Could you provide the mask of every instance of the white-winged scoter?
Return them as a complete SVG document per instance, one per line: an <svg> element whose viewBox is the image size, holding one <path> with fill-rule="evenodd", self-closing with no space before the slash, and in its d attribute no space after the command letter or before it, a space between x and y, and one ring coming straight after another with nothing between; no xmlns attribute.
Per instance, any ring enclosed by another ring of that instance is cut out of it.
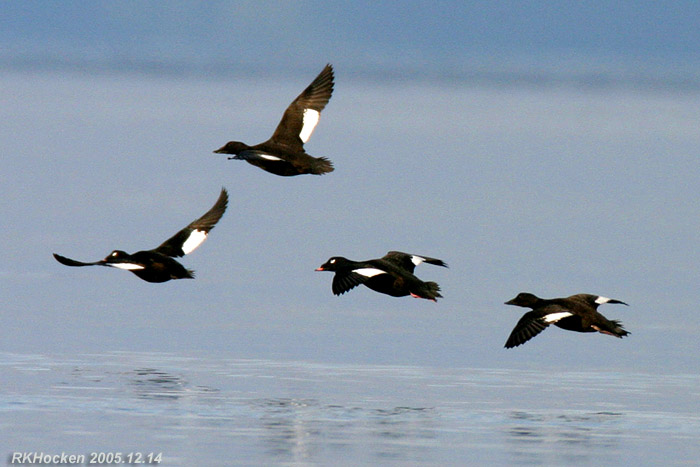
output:
<svg viewBox="0 0 700 467"><path fill-rule="evenodd" d="M320 114L330 100L334 85L334 77L332 65L328 64L305 90L289 105L271 138L264 142L253 146L237 141L232 141L213 152L223 154L234 154L228 159L240 159L271 173L282 176L291 176L303 174L312 174L321 175L334 170L331 162L323 157L313 157L305 152L304 145L309 139L320 119Z"/></svg>
<svg viewBox="0 0 700 467"><path fill-rule="evenodd" d="M330 271L335 272L332 284L332 290L335 295L340 295L361 284L366 286L375 291L396 297L410 296L436 301L440 296L438 283L432 282L425 282L416 277L413 273L415 266L424 262L440 266L447 267L446 263L438 259L395 251L390 251L382 258L363 261L353 261L343 257L332 257L315 271Z"/></svg>
<svg viewBox="0 0 700 467"><path fill-rule="evenodd" d="M617 320L609 320L597 311L598 305L606 303L628 305L622 301L601 296L588 294L578 294L565 298L543 299L529 293L520 293L514 298L504 304L529 308L533 310L524 314L516 325L505 344L505 348L513 348L526 342L544 330L548 325L553 324L562 329L579 332L598 332L620 338L629 334Z"/></svg>
<svg viewBox="0 0 700 467"><path fill-rule="evenodd" d="M175 279L194 278L194 272L186 268L172 258L181 257L190 253L203 243L209 232L221 218L227 208L228 198L227 191L222 188L219 198L211 209L202 216L188 225L155 249L140 251L130 254L120 250L115 250L102 260L96 262L86 263L70 259L54 253L55 259L64 265L77 267L97 265L113 267L130 271L140 278L148 282L159 283Z"/></svg>

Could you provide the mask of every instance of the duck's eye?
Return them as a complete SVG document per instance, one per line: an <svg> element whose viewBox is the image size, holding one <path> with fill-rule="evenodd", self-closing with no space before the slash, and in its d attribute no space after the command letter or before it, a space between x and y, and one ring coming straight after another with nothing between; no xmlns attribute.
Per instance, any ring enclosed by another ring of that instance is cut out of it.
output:
<svg viewBox="0 0 700 467"><path fill-rule="evenodd" d="M113 252L111 256L113 257L117 257L118 255L119 254L115 251L116 252Z"/></svg>
<svg viewBox="0 0 700 467"><path fill-rule="evenodd" d="M331 259L330 262L332 264L334 264L336 261L336 259Z"/></svg>

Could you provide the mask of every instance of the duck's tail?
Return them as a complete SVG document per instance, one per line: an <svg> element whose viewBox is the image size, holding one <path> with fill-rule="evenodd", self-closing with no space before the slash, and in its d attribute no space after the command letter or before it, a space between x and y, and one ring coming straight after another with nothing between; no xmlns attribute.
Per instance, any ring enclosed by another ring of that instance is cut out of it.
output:
<svg viewBox="0 0 700 467"><path fill-rule="evenodd" d="M440 289L439 285L435 282L429 281L424 283L420 290L415 292L411 292L412 297L427 299L434 301L437 301L437 298L442 298L442 295L439 293Z"/></svg>
<svg viewBox="0 0 700 467"><path fill-rule="evenodd" d="M332 162L328 159L324 157L315 158L311 165L311 174L322 175L331 172L334 170Z"/></svg>
<svg viewBox="0 0 700 467"><path fill-rule="evenodd" d="M609 320L609 325L604 327L598 326L591 326L599 332L605 334L620 338L631 334L623 328L621 322L617 320Z"/></svg>

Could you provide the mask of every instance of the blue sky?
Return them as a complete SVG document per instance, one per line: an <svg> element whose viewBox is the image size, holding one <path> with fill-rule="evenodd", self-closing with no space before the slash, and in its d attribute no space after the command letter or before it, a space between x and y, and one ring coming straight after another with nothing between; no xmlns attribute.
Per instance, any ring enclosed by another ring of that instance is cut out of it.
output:
<svg viewBox="0 0 700 467"><path fill-rule="evenodd" d="M399 10L366 2L200 3L163 3L63 2L4 3L3 7L1 108L4 169L1 175L5 240L0 273L5 309L0 320L5 351L141 350L183 352L200 349L246 357L463 366L597 366L587 355L596 348L611 368L665 371L697 370L694 348L699 325L697 311L699 127L696 3L678 2L661 7L651 2L538 3L407 3ZM330 157L337 171L322 177L280 178L210 152L233 138L255 143L268 138L286 106L329 61L336 67L336 91L306 149L313 155ZM229 210L205 244L182 262L198 272L197 280L147 285L126 272L97 268L69 269L53 261L52 252L91 262L118 248L130 251L153 248L210 207L224 185L231 195ZM622 321L633 334L624 341L551 329L523 347L506 353L501 346L521 313L502 304L523 290L549 297L588 292L625 300L631 307L606 306L603 314ZM445 298L438 303L388 297L360 288L339 298L330 294L331 275L313 271L333 254L367 260L394 249L445 259L450 269L420 266L418 276L441 284Z"/></svg>
<svg viewBox="0 0 700 467"><path fill-rule="evenodd" d="M602 0L586 2L567 1L555 2L528 1L484 2L328 2L300 1L278 2L168 2L167 7L160 2L4 2L0 42L5 57L107 61L145 61L193 65L214 65L237 71L278 70L282 67L304 69L326 59L352 70L390 71L394 69L437 73L437 69L459 72L485 66L494 68L550 65L573 67L584 65L645 67L658 61L676 67L697 66L700 37L696 22L700 9L695 1L660 2L644 1L607 2Z"/></svg>

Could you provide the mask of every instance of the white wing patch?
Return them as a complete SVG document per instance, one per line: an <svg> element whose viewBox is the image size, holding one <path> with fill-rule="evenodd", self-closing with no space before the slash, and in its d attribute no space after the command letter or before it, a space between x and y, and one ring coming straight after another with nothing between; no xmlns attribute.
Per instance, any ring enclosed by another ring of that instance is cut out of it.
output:
<svg viewBox="0 0 700 467"><path fill-rule="evenodd" d="M299 136L303 143L306 143L310 137L318 123L320 119L320 114L318 111L308 108L304 110L303 114L302 127Z"/></svg>
<svg viewBox="0 0 700 467"><path fill-rule="evenodd" d="M417 266L424 262L425 260L426 259L416 255L412 255L411 258L412 263L416 266Z"/></svg>
<svg viewBox="0 0 700 467"><path fill-rule="evenodd" d="M113 267L120 269L127 270L139 270L144 269L144 266L132 263L107 263L108 266Z"/></svg>
<svg viewBox="0 0 700 467"><path fill-rule="evenodd" d="M601 296L597 296L599 297L595 300L595 303L599 304L603 304L607 303L612 299L605 297Z"/></svg>
<svg viewBox="0 0 700 467"><path fill-rule="evenodd" d="M262 153L258 155L260 158L273 161L281 161L282 159L278 157L271 155Z"/></svg>
<svg viewBox="0 0 700 467"><path fill-rule="evenodd" d="M354 272L361 275L365 277L373 277L380 274L384 274L387 272L374 268L359 268L361 269L356 269L352 271Z"/></svg>
<svg viewBox="0 0 700 467"><path fill-rule="evenodd" d="M193 230L191 234L183 244L181 248L184 254L188 254L195 250L198 246L202 244L207 237L207 233L205 231L197 230Z"/></svg>
<svg viewBox="0 0 700 467"><path fill-rule="evenodd" d="M572 316L573 314L569 312L560 312L556 313L551 313L547 315L545 315L543 319L547 323L554 323L560 320L569 316Z"/></svg>

